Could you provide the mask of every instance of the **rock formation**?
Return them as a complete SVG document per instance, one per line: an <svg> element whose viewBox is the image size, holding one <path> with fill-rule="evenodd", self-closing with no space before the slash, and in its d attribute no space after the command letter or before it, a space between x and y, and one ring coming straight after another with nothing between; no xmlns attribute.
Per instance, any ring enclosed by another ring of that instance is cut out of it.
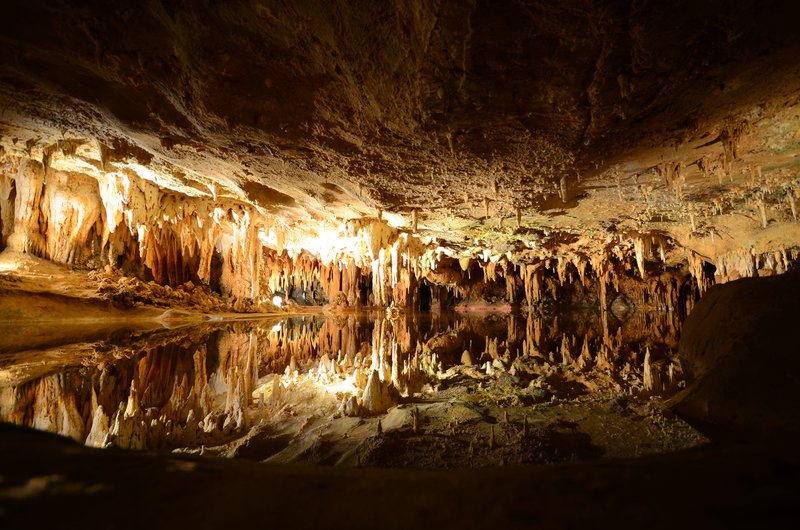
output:
<svg viewBox="0 0 800 530"><path fill-rule="evenodd" d="M795 375L800 370L796 335L792 328L798 320L797 300L800 295L800 273L793 271L782 276L741 280L712 288L686 320L680 343L680 357L690 382L689 387L674 399L676 410L736 437L754 438L773 437L800 432L795 409L800 386ZM770 367L764 370L757 367Z"/></svg>
<svg viewBox="0 0 800 530"><path fill-rule="evenodd" d="M797 434L797 325L800 175L800 4L796 0L675 2L566 0L242 1L212 2L69 2L5 0L0 24L0 421L52 432L95 448L151 450L164 469L130 470L143 454L68 449L0 476L0 517L28 521L38 503L87 498L111 521L132 487L160 474L168 486L197 471L189 486L208 489L223 468L235 490L247 468L167 452L239 457L259 462L438 468L525 465L525 471L490 470L465 494L499 506L492 477L530 486L530 465L560 464L540 476L571 476L594 491L626 490L631 476L658 477L655 490L690 491L681 502L668 502L637 485L634 519L665 513L688 525L709 523L674 506L732 506L725 519L757 505L759 522L793 503L798 489L756 488L763 475L789 479ZM550 508L554 528L589 504L603 514L631 514L630 494L613 504L593 495ZM322 501L327 522L373 511ZM153 520L172 527L211 521L202 510ZM102 461L136 479L120 485L84 463ZM78 476L47 467L60 459L80 462ZM743 464L731 454L752 458L749 477L726 471ZM720 448L713 441L748 438L752 445ZM528 513L538 497L527 495L513 515ZM353 490L374 491L375 469ZM613 457L614 463L580 467L575 461ZM269 484L287 484L285 472L272 468ZM304 496L265 490L262 500ZM709 444L698 452L651 456ZM267 517L297 517L282 506ZM452 515L423 505L417 513ZM617 487L605 475L620 468ZM495 517L496 510L459 510ZM634 466L623 459L651 454Z"/></svg>

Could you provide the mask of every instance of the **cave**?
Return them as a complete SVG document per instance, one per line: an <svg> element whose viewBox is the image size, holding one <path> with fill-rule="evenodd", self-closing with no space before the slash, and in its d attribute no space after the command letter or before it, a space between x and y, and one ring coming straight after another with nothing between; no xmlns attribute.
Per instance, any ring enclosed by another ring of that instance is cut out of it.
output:
<svg viewBox="0 0 800 530"><path fill-rule="evenodd" d="M794 1L512 0L304 0L81 2L6 0L0 26L0 527L218 528L239 525L380 527L707 528L791 525L798 495L800 259L800 4Z"/></svg>

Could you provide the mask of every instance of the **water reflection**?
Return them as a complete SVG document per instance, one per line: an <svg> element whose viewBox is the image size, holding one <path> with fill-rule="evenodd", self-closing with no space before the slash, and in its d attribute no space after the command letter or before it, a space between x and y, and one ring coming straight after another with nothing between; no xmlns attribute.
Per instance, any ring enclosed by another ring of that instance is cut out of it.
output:
<svg viewBox="0 0 800 530"><path fill-rule="evenodd" d="M610 314L599 315L473 314L441 313L394 315L381 312L332 317L312 316L267 320L209 323L129 337L127 341L98 342L87 346L81 361L29 379L14 373L14 365L3 365L0 392L0 419L61 434L96 447L111 445L126 448L171 448L221 444L242 436L251 426L280 409L280 393L292 392L292 381L299 377L312 378L321 389L329 386L332 398L342 402L338 414L361 415L380 412L398 399L411 399L434 387L448 369L469 365L483 373L510 378L521 388L547 388L550 399L564 399L605 390L630 393L670 391L679 383L679 374L671 356L677 346L678 324L671 313L634 313L622 323ZM577 375L568 384L556 385L551 376L557 368ZM387 403L386 390L390 389L396 400Z"/></svg>

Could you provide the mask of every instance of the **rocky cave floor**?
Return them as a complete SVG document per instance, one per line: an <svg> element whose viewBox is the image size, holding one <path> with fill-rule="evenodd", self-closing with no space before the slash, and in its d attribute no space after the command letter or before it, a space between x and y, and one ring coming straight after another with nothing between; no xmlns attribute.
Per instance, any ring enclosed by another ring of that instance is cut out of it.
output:
<svg viewBox="0 0 800 530"><path fill-rule="evenodd" d="M225 444L182 451L279 463L439 469L560 463L603 458L632 457L696 447L710 442L707 438L673 413L662 408L660 399L615 392L601 383L600 375L552 367L542 369L548 376L537 375L529 386L502 370L497 370L490 376L471 366L456 365L441 375L435 389L402 399L401 403L379 417L347 417L342 415L336 395L319 391L318 379L302 375L291 382L276 401L270 394L272 383L265 383L265 403L250 413L254 428L245 436ZM605 388L591 392L579 380Z"/></svg>
<svg viewBox="0 0 800 530"><path fill-rule="evenodd" d="M166 453L91 449L57 436L2 424L2 484L0 504L4 529L37 527L82 528L99 525L108 528L212 528L245 526L314 527L325 524L355 528L406 528L410 525L422 524L444 528L528 527L553 528L603 527L660 528L728 528L734 525L788 525L795 519L796 479L800 466L795 442L720 445L635 458L599 460L541 466L510 466L446 471L256 464L243 460Z"/></svg>

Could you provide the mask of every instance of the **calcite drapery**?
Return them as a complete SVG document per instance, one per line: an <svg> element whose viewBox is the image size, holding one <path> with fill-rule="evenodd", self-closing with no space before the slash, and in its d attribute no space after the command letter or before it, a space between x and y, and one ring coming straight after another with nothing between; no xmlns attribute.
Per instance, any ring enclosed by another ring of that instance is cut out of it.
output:
<svg viewBox="0 0 800 530"><path fill-rule="evenodd" d="M123 272L173 287L190 281L204 283L242 310L258 307L278 293L304 304L333 303L338 306L380 305L412 308L424 305L522 304L529 307L560 301L572 291L597 290L598 305L607 310L620 292L636 302L649 301L664 309L691 307L691 302L678 302L689 274L700 295L712 284L742 277L784 272L796 261L797 249L785 238L773 244L731 249L729 244L707 256L708 241L698 248L691 239L681 242L661 231L620 233L609 236L562 234L529 238L520 233L514 250L474 241L455 247L442 247L437 239L390 225L386 219L358 219L341 222L339 226L315 225L289 227L260 208L235 199L171 191L129 169L136 166L121 155L105 154L108 159L94 168L84 146L73 150L47 150L46 164L21 156L3 155L4 164L0 176L0 214L4 244L11 250L29 253L67 264L120 268ZM663 169L674 183L677 169Z"/></svg>

